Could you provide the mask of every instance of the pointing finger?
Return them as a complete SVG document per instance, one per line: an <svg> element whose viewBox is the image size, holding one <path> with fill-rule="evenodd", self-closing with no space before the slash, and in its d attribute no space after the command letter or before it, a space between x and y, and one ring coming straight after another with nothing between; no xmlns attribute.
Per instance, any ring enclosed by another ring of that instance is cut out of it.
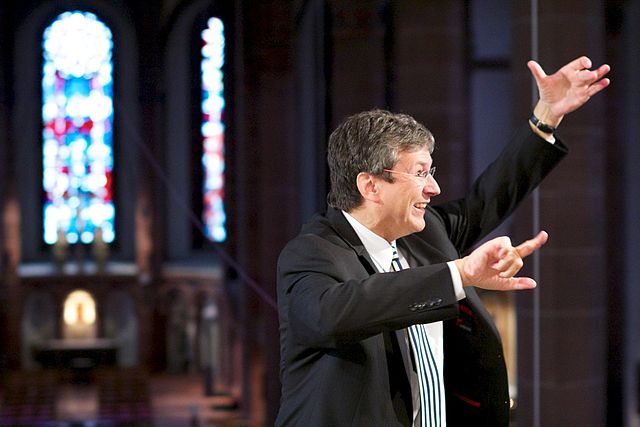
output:
<svg viewBox="0 0 640 427"><path fill-rule="evenodd" d="M526 257L545 244L548 239L548 235L544 230L539 233L533 238L524 242L515 248L521 258Z"/></svg>

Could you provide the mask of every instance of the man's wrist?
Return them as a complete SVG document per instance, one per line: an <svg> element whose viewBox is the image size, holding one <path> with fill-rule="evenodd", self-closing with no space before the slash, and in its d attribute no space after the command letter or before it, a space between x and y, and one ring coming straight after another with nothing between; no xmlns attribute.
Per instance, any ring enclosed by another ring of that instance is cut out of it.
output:
<svg viewBox="0 0 640 427"><path fill-rule="evenodd" d="M556 133L554 132L558 129L557 128L546 123L540 120L533 112L529 120L533 125L535 127L544 133L551 134Z"/></svg>
<svg viewBox="0 0 640 427"><path fill-rule="evenodd" d="M532 113L532 118L536 117L539 123L543 123L546 127L556 129L559 125L563 118L563 116L559 116L553 113L552 109L548 105L542 101L538 101ZM532 120L532 124L539 129L543 130L538 126ZM548 133L554 133L552 132L545 132Z"/></svg>
<svg viewBox="0 0 640 427"><path fill-rule="evenodd" d="M555 144L556 140L556 139L553 133L547 133L535 126L531 120L529 120L528 123L531 129L537 136L551 144Z"/></svg>
<svg viewBox="0 0 640 427"><path fill-rule="evenodd" d="M454 264L457 269L460 276L461 283L463 287L468 285L464 282L467 282L466 275L464 269L464 263L463 259L460 258L453 261Z"/></svg>
<svg viewBox="0 0 640 427"><path fill-rule="evenodd" d="M455 261L448 261L447 264L449 268L451 274L453 285L454 293L458 301L466 297L463 287L461 275Z"/></svg>

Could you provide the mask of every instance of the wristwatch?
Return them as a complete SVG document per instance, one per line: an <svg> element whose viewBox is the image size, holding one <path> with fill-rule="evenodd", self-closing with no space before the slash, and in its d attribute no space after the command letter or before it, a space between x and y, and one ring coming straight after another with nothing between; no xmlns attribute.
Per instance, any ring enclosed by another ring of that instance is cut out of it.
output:
<svg viewBox="0 0 640 427"><path fill-rule="evenodd" d="M531 114L530 120L533 125L540 130L545 133L553 134L556 130L558 128L549 125L542 122L536 117L534 113Z"/></svg>

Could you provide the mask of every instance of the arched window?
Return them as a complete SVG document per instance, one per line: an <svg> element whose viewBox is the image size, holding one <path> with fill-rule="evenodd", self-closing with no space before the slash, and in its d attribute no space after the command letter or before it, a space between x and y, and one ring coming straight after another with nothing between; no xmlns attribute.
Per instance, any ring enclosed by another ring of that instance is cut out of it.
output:
<svg viewBox="0 0 640 427"><path fill-rule="evenodd" d="M225 225L226 217L224 205L224 170L225 162L224 155L225 125L224 120L225 104L223 78L224 50L225 46L224 27L223 22L219 19L214 17L207 20L207 26L202 32L202 59L201 72L202 94L202 121L203 153L202 157L203 173L203 210L202 214L206 237L220 243L226 239L226 229Z"/></svg>
<svg viewBox="0 0 640 427"><path fill-rule="evenodd" d="M227 242L233 225L227 215L234 210L235 199L229 196L235 187L228 170L233 158L232 146L233 136L233 97L234 81L232 73L234 40L228 35L233 34L233 21L226 18L234 15L231 6L218 1L213 5L203 2L193 2L176 11L175 19L168 28L164 74L167 119L164 126L166 170L168 184L166 218L167 229L166 250L167 259L177 262L211 262L211 255L214 251L211 242Z"/></svg>
<svg viewBox="0 0 640 427"><path fill-rule="evenodd" d="M61 13L43 33L42 117L43 123L42 131L43 187L44 194L43 219L43 239L48 244L53 244L63 237L70 243L90 243L99 235L106 244L115 240L115 207L113 201L112 173L113 167L112 126L113 122L112 35L110 29L93 14L79 11Z"/></svg>
<svg viewBox="0 0 640 427"><path fill-rule="evenodd" d="M95 299L92 294L85 290L77 289L68 294L64 302L63 313L63 338L72 338L95 339L97 334L96 319L96 304Z"/></svg>

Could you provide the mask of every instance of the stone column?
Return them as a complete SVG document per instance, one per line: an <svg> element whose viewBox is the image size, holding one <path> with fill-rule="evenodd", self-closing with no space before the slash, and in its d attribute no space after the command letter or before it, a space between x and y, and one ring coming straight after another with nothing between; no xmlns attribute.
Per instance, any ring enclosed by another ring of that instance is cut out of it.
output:
<svg viewBox="0 0 640 427"><path fill-rule="evenodd" d="M538 313L533 310L534 292L518 293L518 395L517 422L519 426L600 426L605 425L606 387L607 310L605 265L606 231L605 157L606 153L604 95L600 94L591 100L587 106L565 118L558 133L570 148L570 154L544 182L539 190L541 227L549 232L550 240L540 254L539 298L540 308ZM589 55L596 65L604 62L604 6L599 0L561 2L542 0L539 4L539 61L547 72L553 72L566 62L584 54ZM514 105L515 117L528 117L531 111L531 79L526 64L531 55L530 2L516 2L513 11L513 33ZM537 315L540 322L540 404L539 419L534 414L533 320ZM518 211L515 223L515 240L519 241L532 235L532 203L527 203Z"/></svg>

